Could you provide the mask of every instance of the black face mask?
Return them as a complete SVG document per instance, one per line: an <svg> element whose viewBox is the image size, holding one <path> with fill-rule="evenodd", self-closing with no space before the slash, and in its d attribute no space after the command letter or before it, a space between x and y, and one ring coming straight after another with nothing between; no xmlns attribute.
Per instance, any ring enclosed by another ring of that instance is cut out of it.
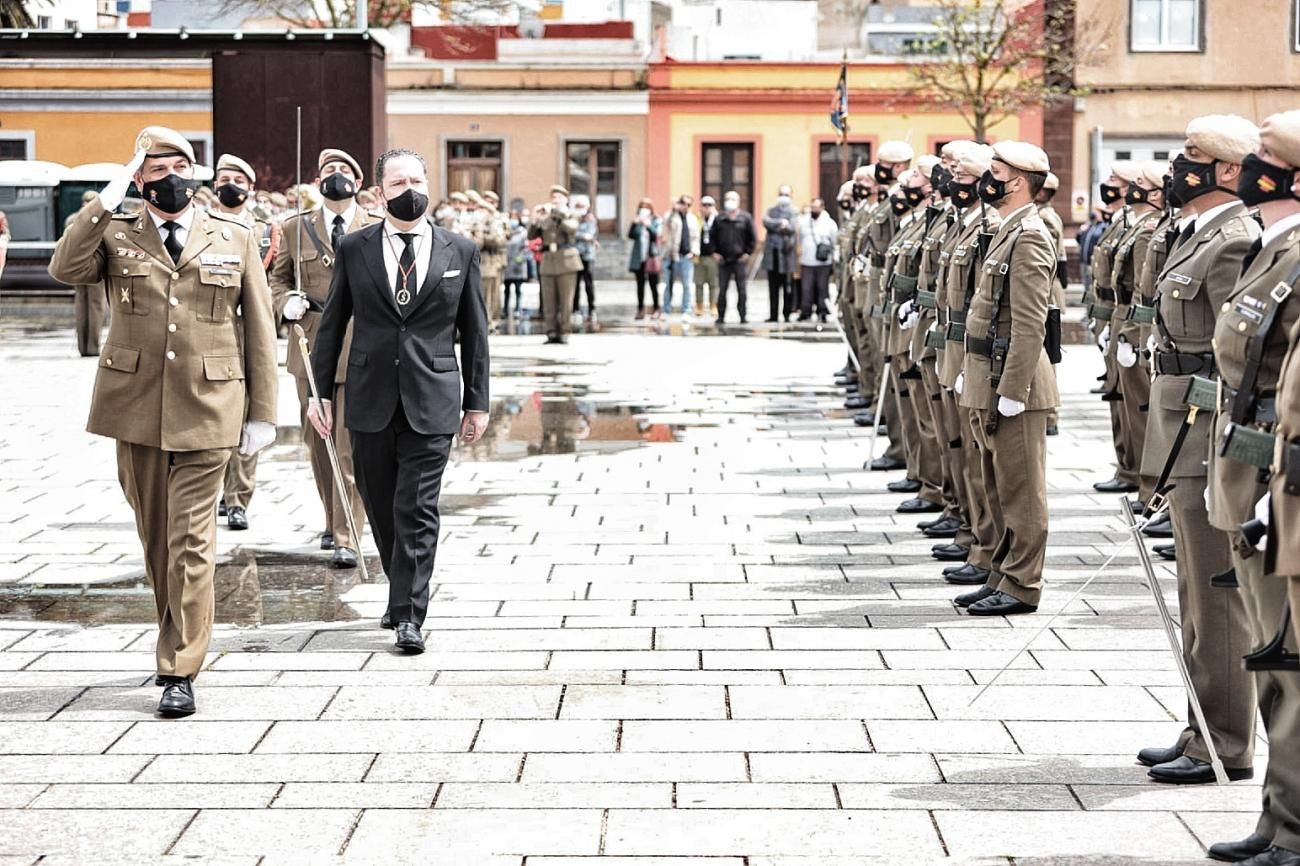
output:
<svg viewBox="0 0 1300 866"><path fill-rule="evenodd" d="M907 188L903 190L903 194L908 204L913 208L919 205L925 199L925 195L921 188Z"/></svg>
<svg viewBox="0 0 1300 866"><path fill-rule="evenodd" d="M894 178L893 172L891 168L881 164L877 164L874 170L875 174L875 178L878 184L891 184Z"/></svg>
<svg viewBox="0 0 1300 866"><path fill-rule="evenodd" d="M895 194L890 197L891 210L895 215L900 216L904 215L909 212L911 208L906 197L902 195Z"/></svg>
<svg viewBox="0 0 1300 866"><path fill-rule="evenodd" d="M1291 167L1274 165L1254 154L1250 154L1244 159L1238 185L1238 194L1244 204L1249 207L1254 207L1269 201L1282 200L1294 197L1291 191L1294 180L1295 169Z"/></svg>
<svg viewBox="0 0 1300 866"><path fill-rule="evenodd" d="M1131 183L1125 195L1125 203L1129 205L1149 204L1149 191Z"/></svg>
<svg viewBox="0 0 1300 866"><path fill-rule="evenodd" d="M877 189L876 196L878 202L882 202L889 198L889 193L887 189L881 187Z"/></svg>
<svg viewBox="0 0 1300 866"><path fill-rule="evenodd" d="M199 181L184 178L173 172L161 179L145 182L142 192L147 203L154 206L161 212L167 214L178 214L188 207L199 185Z"/></svg>
<svg viewBox="0 0 1300 866"><path fill-rule="evenodd" d="M1204 194L1217 188L1215 177L1215 168L1217 161L1206 163L1197 163L1180 154L1173 162L1173 176L1171 193L1178 201L1181 206ZM1236 190L1228 190L1234 194Z"/></svg>
<svg viewBox="0 0 1300 866"><path fill-rule="evenodd" d="M1112 204L1120 200L1123 196L1118 186L1105 184L1100 184L1100 196L1103 203L1108 204Z"/></svg>
<svg viewBox="0 0 1300 866"><path fill-rule="evenodd" d="M1167 208L1177 208L1182 206L1182 200L1175 195L1173 188L1172 175L1165 175L1163 179L1163 183L1164 201Z"/></svg>
<svg viewBox="0 0 1300 866"><path fill-rule="evenodd" d="M357 190L355 181L340 172L336 172L329 175L321 181L320 190L323 196L330 201L341 201L355 196Z"/></svg>
<svg viewBox="0 0 1300 866"><path fill-rule="evenodd" d="M950 195L954 203L961 208L969 207L975 203L979 197L977 190L978 181L963 183L952 180L949 184Z"/></svg>
<svg viewBox="0 0 1300 866"><path fill-rule="evenodd" d="M852 189L853 201L860 201L865 199L869 196L870 188L867 184L854 183Z"/></svg>
<svg viewBox="0 0 1300 866"><path fill-rule="evenodd" d="M428 196L413 188L409 188L400 195L392 199L387 200L386 207L389 214L400 221L413 221L421 217L427 210L429 203Z"/></svg>
<svg viewBox="0 0 1300 866"><path fill-rule="evenodd" d="M240 207L245 203L249 194L247 190L233 183L229 183L219 186L215 191L218 199L223 206L232 209Z"/></svg>
<svg viewBox="0 0 1300 866"><path fill-rule="evenodd" d="M941 165L936 165L932 170L930 179L932 187L937 192L943 197L949 197L949 192L948 185L952 178L952 173Z"/></svg>
<svg viewBox="0 0 1300 866"><path fill-rule="evenodd" d="M837 203L840 210L844 212L849 212L852 208L852 200L842 200Z"/></svg>
<svg viewBox="0 0 1300 866"><path fill-rule="evenodd" d="M1008 194L1006 189L1007 181L997 179L990 170L985 172L978 183L978 194L981 200L992 206L997 206Z"/></svg>

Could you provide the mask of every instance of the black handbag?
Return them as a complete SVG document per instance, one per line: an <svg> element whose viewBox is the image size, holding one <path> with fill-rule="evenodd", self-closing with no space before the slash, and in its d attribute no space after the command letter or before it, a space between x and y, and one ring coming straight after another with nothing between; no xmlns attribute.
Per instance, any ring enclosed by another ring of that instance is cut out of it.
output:
<svg viewBox="0 0 1300 866"><path fill-rule="evenodd" d="M816 259L820 262L827 262L831 260L834 248L833 244L829 241L822 241L817 244L815 252Z"/></svg>

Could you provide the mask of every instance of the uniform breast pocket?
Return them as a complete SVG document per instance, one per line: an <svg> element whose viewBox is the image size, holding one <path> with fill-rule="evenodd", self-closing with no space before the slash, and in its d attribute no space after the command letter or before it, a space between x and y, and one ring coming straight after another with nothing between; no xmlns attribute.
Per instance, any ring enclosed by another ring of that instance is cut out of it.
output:
<svg viewBox="0 0 1300 866"><path fill-rule="evenodd" d="M1212 334L1214 326L1213 312L1209 310L1204 295L1202 278L1174 273L1167 277L1161 288L1161 314L1170 333L1174 336L1208 336Z"/></svg>
<svg viewBox="0 0 1300 866"><path fill-rule="evenodd" d="M142 316L148 314L149 302L149 290L148 283L152 265L149 261L129 259L115 259L110 261L108 268L108 281L110 285L112 308L113 313Z"/></svg>
<svg viewBox="0 0 1300 866"><path fill-rule="evenodd" d="M241 284L241 275L239 271L230 268L200 267L200 282L196 302L196 316L199 321L219 323L227 320L233 313L237 289Z"/></svg>

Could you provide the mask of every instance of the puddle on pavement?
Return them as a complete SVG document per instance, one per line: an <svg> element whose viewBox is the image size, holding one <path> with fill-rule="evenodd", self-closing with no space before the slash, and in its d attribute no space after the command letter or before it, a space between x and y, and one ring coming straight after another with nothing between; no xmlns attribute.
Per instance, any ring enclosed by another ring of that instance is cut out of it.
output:
<svg viewBox="0 0 1300 866"><path fill-rule="evenodd" d="M364 584L360 569L336 570L329 566L329 554L287 554L240 549L218 563L215 576L216 620L219 624L246 626L359 620L363 615L342 599L351 589ZM154 623L156 614L152 590L143 576L137 579L94 585L0 585L0 618L93 625ZM366 558L372 584L385 584L377 558Z"/></svg>

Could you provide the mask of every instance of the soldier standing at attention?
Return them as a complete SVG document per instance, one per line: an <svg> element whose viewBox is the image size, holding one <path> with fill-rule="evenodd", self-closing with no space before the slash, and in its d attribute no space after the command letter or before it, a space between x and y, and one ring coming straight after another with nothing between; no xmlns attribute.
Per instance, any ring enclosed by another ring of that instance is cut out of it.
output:
<svg viewBox="0 0 1300 866"><path fill-rule="evenodd" d="M502 276L506 265L506 249L509 238L509 228L506 220L499 210L500 199L496 191L486 190L479 194L482 205L482 218L480 223L481 285L486 301L490 324L494 329L496 323L501 317L501 303Z"/></svg>
<svg viewBox="0 0 1300 866"><path fill-rule="evenodd" d="M983 262L966 321L964 368L955 385L962 406L978 411L980 424L973 425L990 507L996 541L986 585L955 600L972 615L1009 615L1036 612L1041 595L1048 529L1046 478L1046 428L1049 411L1059 405L1055 373L1044 346L1056 264L1055 246L1033 203L1050 169L1047 156L1037 145L1011 141L995 143L992 165L979 181L978 192L984 202L997 208L1003 220Z"/></svg>
<svg viewBox="0 0 1300 866"><path fill-rule="evenodd" d="M1043 188L1035 198L1039 215L1052 237L1057 253L1056 286L1053 292L1052 304L1063 311L1066 306L1065 291L1068 287L1068 277L1067 258L1064 247L1064 224L1056 209L1051 203L1059 189L1059 179L1054 173L1049 172ZM1059 432L1059 419L1057 410L1053 409L1049 415L1047 436L1056 436Z"/></svg>
<svg viewBox="0 0 1300 866"><path fill-rule="evenodd" d="M100 359L87 430L116 440L119 480L136 518L148 579L155 594L159 631L156 652L158 683L164 688L157 712L170 718L195 712L193 681L204 664L214 619L215 511L225 466L232 447L250 455L274 441L277 400L274 322L257 240L246 226L228 217L195 209L194 153L187 139L171 129L149 126L137 136L135 156L92 202L78 213L56 248L49 270L54 278L73 285L107 281L114 308L113 321ZM133 180L143 194L147 209L139 215L112 215ZM234 309L243 306L242 334Z"/></svg>
<svg viewBox="0 0 1300 866"><path fill-rule="evenodd" d="M542 259L540 265L541 304L546 313L547 343L567 344L571 304L578 274L582 269L581 257L575 245L579 223L568 207L569 190L556 184L550 188L551 202L544 215L529 227L529 239L542 238Z"/></svg>
<svg viewBox="0 0 1300 866"><path fill-rule="evenodd" d="M1242 593L1211 586L1211 578L1231 569L1230 540L1209 522L1205 497L1213 412L1201 411L1186 430L1181 448L1174 448L1181 430L1191 417L1186 401L1194 375L1212 381L1216 375L1213 345L1215 322L1242 272L1242 261L1261 231L1236 194L1242 160L1259 149L1259 131L1252 122L1237 116L1202 116L1187 124L1184 153L1174 160L1171 193L1182 203L1183 229L1170 249L1157 283L1156 346L1142 472L1159 478L1168 466L1170 514L1174 531L1184 659L1212 730L1200 731L1193 716L1173 747L1143 749L1137 757L1156 781L1178 784L1214 783L1215 779L1204 739L1211 736L1230 779L1251 778L1254 749L1256 704L1253 680L1240 661L1252 648Z"/></svg>
<svg viewBox="0 0 1300 866"><path fill-rule="evenodd" d="M279 238L279 227L254 217L248 206L255 188L256 174L247 162L231 154L222 154L217 161L214 178L216 204L213 209L242 223L250 229L259 245L260 260L264 270L269 270L276 251ZM245 530L249 527L247 509L254 493L258 454L242 455L234 448L226 469L222 494L217 513L226 517L228 529ZM242 320L242 315L237 315L237 320Z"/></svg>
<svg viewBox="0 0 1300 866"><path fill-rule="evenodd" d="M284 222L281 244L269 278L277 315L301 325L312 348L328 294L338 245L345 235L383 219L360 208L355 198L364 177L359 164L351 155L339 149L327 148L319 153L317 184L323 199L321 207L289 216ZM321 549L333 551L330 565L339 569L356 567L361 538L351 538L345 509L350 507L359 533L364 531L365 511L355 480L351 442L340 426L333 435L340 468L349 497L346 502L340 498L324 441L318 436L304 436L316 487L325 515L326 528L321 540ZM298 347L291 341L286 358L286 370L294 376L305 430L310 394L306 370ZM333 381L317 380L323 396L332 393L335 408L345 405L344 387L349 363L350 331L345 331L343 347Z"/></svg>

